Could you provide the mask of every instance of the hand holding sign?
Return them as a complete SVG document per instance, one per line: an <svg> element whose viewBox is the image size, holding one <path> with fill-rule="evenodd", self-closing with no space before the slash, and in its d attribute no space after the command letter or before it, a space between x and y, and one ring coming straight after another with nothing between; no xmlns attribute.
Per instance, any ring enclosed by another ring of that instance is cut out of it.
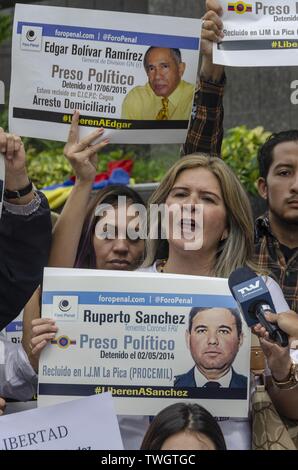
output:
<svg viewBox="0 0 298 470"><path fill-rule="evenodd" d="M0 417L3 413L5 408L6 403L4 399L0 397Z"/></svg>
<svg viewBox="0 0 298 470"><path fill-rule="evenodd" d="M39 318L32 321L32 325L31 338L29 346L30 347L25 349L28 350L28 357L31 364L35 371L39 370L38 369L39 358L41 352L49 342L51 340L54 338L58 329L53 319L43 318Z"/></svg>
<svg viewBox="0 0 298 470"><path fill-rule="evenodd" d="M202 32L202 37L201 50L202 54L212 57L212 50L213 42L217 43L221 41L224 35L222 31L223 25L221 18L223 11L222 7L219 2L219 0L206 0L206 12L203 17Z"/></svg>

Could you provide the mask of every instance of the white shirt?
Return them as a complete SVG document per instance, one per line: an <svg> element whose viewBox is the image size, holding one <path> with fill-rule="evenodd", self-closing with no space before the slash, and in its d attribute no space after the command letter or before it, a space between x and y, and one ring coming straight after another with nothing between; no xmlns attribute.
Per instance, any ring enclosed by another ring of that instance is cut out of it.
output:
<svg viewBox="0 0 298 470"><path fill-rule="evenodd" d="M37 388L37 375L33 369L21 344L14 344L0 336L0 396L23 401L30 400L36 392Z"/></svg>
<svg viewBox="0 0 298 470"><path fill-rule="evenodd" d="M195 367L194 371L194 375L195 381L197 387L203 387L205 386L207 382L214 382L219 383L220 387L222 387L229 388L232 377L232 369L230 368L228 372L223 376L215 380L209 380Z"/></svg>

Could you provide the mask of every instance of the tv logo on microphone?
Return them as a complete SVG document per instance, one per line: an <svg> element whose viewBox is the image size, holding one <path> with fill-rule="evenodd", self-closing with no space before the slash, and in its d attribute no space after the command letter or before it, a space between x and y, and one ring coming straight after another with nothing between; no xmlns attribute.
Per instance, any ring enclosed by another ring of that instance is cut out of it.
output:
<svg viewBox="0 0 298 470"><path fill-rule="evenodd" d="M244 296L245 296L246 293L249 293L254 290L259 289L260 285L260 281L258 280L254 283L256 284L251 284L248 286L242 288L237 290Z"/></svg>
<svg viewBox="0 0 298 470"><path fill-rule="evenodd" d="M257 296L265 294L267 290L266 286L262 278L258 277L256 277L241 283L234 287L233 289L237 297L238 301L243 302L245 302L249 300L254 298L257 294Z"/></svg>

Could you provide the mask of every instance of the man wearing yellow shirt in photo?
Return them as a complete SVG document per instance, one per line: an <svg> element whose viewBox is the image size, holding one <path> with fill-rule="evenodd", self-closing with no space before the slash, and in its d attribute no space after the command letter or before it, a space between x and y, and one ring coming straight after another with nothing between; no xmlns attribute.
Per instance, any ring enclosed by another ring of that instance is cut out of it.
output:
<svg viewBox="0 0 298 470"><path fill-rule="evenodd" d="M141 120L188 120L191 112L195 86L181 79L187 65L181 60L181 53L179 49L169 48L150 47L146 52L144 58L144 65L148 78L148 83L143 86L137 86L130 91L124 100L122 107L122 119Z"/></svg>

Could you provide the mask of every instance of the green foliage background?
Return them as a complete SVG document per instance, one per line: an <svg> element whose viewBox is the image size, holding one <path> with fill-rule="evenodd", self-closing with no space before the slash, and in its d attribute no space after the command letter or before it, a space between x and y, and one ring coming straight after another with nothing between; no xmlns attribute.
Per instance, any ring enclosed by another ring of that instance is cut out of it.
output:
<svg viewBox="0 0 298 470"><path fill-rule="evenodd" d="M257 154L260 145L262 145L270 134L261 127L250 129L245 126L238 126L227 131L222 147L222 156L226 163L233 169L248 192L256 195L255 183L258 177ZM63 155L63 143L39 139L23 138L27 151L28 174L38 189L65 181L72 173L71 167ZM132 177L136 183L157 182L161 180L166 172L178 157L178 152L173 156L161 155L152 159L146 146L110 146L110 151L100 154L97 167L97 172L107 171L107 162L131 158L134 162ZM0 127L7 128L7 110L0 117Z"/></svg>
<svg viewBox="0 0 298 470"><path fill-rule="evenodd" d="M257 156L259 146L262 145L270 134L261 127L257 127L253 129L249 129L245 126L240 126L229 130L223 141L222 152L223 160L233 169L248 192L252 194L256 194L256 190L255 183L258 177ZM63 155L63 148L60 142L55 142L36 140L38 146L35 145L35 139L25 139L28 147L28 170L31 178L38 188L52 184L60 183L67 179L72 173L71 168ZM174 159L165 158L161 155L157 158L151 160L149 155L140 155L140 151L134 148L116 146L108 152L102 153L99 158L97 170L98 172L106 171L108 162L118 160L130 158L134 160L134 165L132 175L136 183L153 182L157 182L161 180L168 169L174 161ZM175 160L180 157L175 156Z"/></svg>
<svg viewBox="0 0 298 470"><path fill-rule="evenodd" d="M11 34L11 30L12 26L11 27L12 21L12 20L11 16L5 15L0 15L0 43L9 38Z"/></svg>
<svg viewBox="0 0 298 470"><path fill-rule="evenodd" d="M241 182L249 193L253 194L257 194L256 186L256 182L258 175L257 155L259 147L264 143L271 133L272 132L265 131L263 127L257 127L253 129L250 129L245 126L239 126L229 130L223 140L222 151L222 156L226 163L232 168L239 178Z"/></svg>

